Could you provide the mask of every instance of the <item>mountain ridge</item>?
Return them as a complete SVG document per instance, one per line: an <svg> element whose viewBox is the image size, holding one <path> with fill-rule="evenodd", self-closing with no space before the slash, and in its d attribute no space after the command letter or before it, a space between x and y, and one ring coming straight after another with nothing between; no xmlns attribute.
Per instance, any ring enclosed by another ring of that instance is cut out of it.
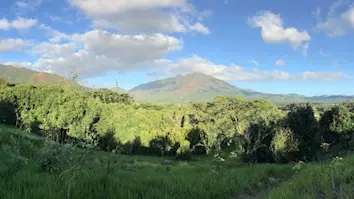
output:
<svg viewBox="0 0 354 199"><path fill-rule="evenodd" d="M277 103L290 102L318 102L322 103L335 102L341 102L354 100L354 96L338 95L325 95L308 97L303 95L293 93L291 94L275 94L259 92L249 89L243 89L232 85L224 81L202 73L189 73L189 74L177 76L145 83L131 89L129 92L132 95L138 100L157 102L189 102L208 101L218 96L239 96L251 99L267 99Z"/></svg>
<svg viewBox="0 0 354 199"><path fill-rule="evenodd" d="M112 91L122 93L128 93L133 96L136 100L141 101L176 103L183 103L208 101L218 96L240 96L249 99L267 99L276 103L310 102L329 103L336 103L354 100L354 96L346 95L331 95L307 96L296 94L274 94L259 92L249 89L245 89L234 86L225 81L216 78L202 73L189 73L189 74L157 80L139 85L127 91L119 87L111 88ZM35 71L30 69L0 64L0 78L6 79L11 83L17 84L20 83L47 84L73 84L70 80L56 74Z"/></svg>
<svg viewBox="0 0 354 199"><path fill-rule="evenodd" d="M6 65L0 64L0 78L5 78L8 82L16 84L24 83L43 84L69 84L73 82L71 82L65 78L56 74L47 73L45 72L41 72L21 67L17 67L9 65Z"/></svg>

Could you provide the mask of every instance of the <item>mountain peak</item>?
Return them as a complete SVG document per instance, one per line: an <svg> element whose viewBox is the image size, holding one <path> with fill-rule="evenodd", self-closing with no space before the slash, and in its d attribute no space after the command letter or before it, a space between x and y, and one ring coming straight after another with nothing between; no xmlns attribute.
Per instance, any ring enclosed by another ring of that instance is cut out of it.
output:
<svg viewBox="0 0 354 199"><path fill-rule="evenodd" d="M210 100L217 96L223 95L225 96L236 95L240 95L239 89L231 85L226 82L205 74L203 73L194 72L183 75L179 75L175 77L159 80L145 84L139 86L132 89L131 93L135 98L140 99L155 101L203 101Z"/></svg>

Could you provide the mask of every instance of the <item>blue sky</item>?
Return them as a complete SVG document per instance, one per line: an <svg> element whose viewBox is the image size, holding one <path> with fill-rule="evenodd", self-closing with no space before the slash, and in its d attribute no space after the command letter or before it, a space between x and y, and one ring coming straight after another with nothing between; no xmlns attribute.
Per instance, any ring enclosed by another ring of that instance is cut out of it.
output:
<svg viewBox="0 0 354 199"><path fill-rule="evenodd" d="M117 80L121 87L127 89L152 80L193 72L202 72L224 80L238 87L273 93L297 93L311 96L316 95L341 94L354 95L353 85L354 81L354 36L354 0L303 0L295 1L273 0L266 1L252 0L245 1L235 0L107 0L1 0L0 5L0 62L41 71L51 72L69 77L73 74L78 74L82 83L95 87L114 87Z"/></svg>

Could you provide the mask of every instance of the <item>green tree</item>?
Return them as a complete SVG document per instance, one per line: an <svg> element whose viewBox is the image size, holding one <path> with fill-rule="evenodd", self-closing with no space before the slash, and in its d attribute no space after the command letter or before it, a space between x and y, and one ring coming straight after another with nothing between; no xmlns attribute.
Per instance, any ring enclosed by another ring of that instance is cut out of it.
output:
<svg viewBox="0 0 354 199"><path fill-rule="evenodd" d="M295 139L297 139L299 143L298 147L299 149L296 155L298 160L303 160L310 161L316 159L321 145L320 133L319 132L318 123L315 117L314 110L311 105L307 104L303 105L301 104L299 105L292 105L290 110L285 121L286 126L294 133Z"/></svg>
<svg viewBox="0 0 354 199"><path fill-rule="evenodd" d="M323 138L324 142L328 143L332 145L341 145L343 149L349 149L352 139L353 141L354 125L354 115L347 106L343 105L339 105L334 107L330 110L325 112L321 118L320 123Z"/></svg>

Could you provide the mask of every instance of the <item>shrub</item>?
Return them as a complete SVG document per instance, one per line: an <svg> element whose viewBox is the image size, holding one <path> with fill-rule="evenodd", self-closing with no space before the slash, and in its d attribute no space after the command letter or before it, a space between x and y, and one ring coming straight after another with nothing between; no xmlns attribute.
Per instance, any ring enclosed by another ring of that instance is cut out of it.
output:
<svg viewBox="0 0 354 199"><path fill-rule="evenodd" d="M274 154L274 160L277 162L286 163L292 161L297 161L296 158L296 153L298 152L299 148L298 149L299 143L291 129L285 128L278 128L275 130L275 134L273 138L271 146L273 154Z"/></svg>
<svg viewBox="0 0 354 199"><path fill-rule="evenodd" d="M73 164L74 159L73 154L73 147L70 145L58 145L58 144L51 141L46 141L45 146L43 147L39 157L39 162L41 170L47 172L59 172L63 171Z"/></svg>
<svg viewBox="0 0 354 199"><path fill-rule="evenodd" d="M263 162L273 162L273 158L271 150L271 144L273 137L273 131L271 126L267 124L267 122L263 120L259 121L257 121L251 124L247 130L244 135L243 143L244 153L242 159L248 162L258 163Z"/></svg>
<svg viewBox="0 0 354 199"><path fill-rule="evenodd" d="M192 152L188 150L189 151L185 151L176 155L176 159L178 160L185 161L191 161L193 157L193 153Z"/></svg>

